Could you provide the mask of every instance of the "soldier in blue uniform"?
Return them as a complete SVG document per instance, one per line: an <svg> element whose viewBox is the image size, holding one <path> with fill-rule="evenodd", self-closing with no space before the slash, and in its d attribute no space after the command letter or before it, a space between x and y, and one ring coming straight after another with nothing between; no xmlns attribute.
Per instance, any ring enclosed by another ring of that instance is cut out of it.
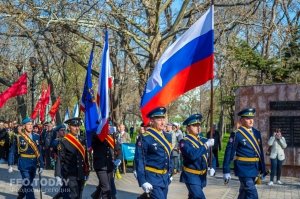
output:
<svg viewBox="0 0 300 199"><path fill-rule="evenodd" d="M12 166L14 163L14 157L17 152L19 156L18 163L18 168L21 174L23 181L23 185L18 192L18 199L24 198L26 195L26 199L35 199L34 194L32 184L33 179L35 178L37 168L39 168L38 171L40 175L43 171L43 167L44 167L42 155L41 154L40 137L38 134L32 133L33 127L32 120L27 116L22 122L23 128L19 131L14 140L10 149L8 162L9 168L9 173L13 172Z"/></svg>
<svg viewBox="0 0 300 199"><path fill-rule="evenodd" d="M167 199L168 187L171 181L170 178L173 170L171 161L170 156L172 150L171 141L171 135L164 132L163 131L165 124L165 118L166 108L162 107L158 107L151 111L147 116L150 120L151 127L144 133L138 141L136 146L135 157L135 164L137 175L137 179L140 187L148 194L150 198L157 199Z"/></svg>
<svg viewBox="0 0 300 199"><path fill-rule="evenodd" d="M206 186L206 180L208 164L207 160L207 156L210 147L214 146L214 139L199 138L199 134L201 130L200 127L200 123L202 118L202 114L193 114L186 119L183 123L183 125L186 125L188 134L185 138L180 141L180 149L182 153L183 163L183 167L182 172L180 178L180 182L185 183L189 192L189 199L206 199L202 189Z"/></svg>
<svg viewBox="0 0 300 199"><path fill-rule="evenodd" d="M238 199L257 199L258 195L257 190L255 186L255 180L257 176L261 174L264 175L266 174L265 167L264 156L262 144L261 133L257 129L253 128L254 121L253 119L255 115L255 109L251 108L247 108L239 112L237 116L240 116L240 127L233 133L231 135L225 151L223 169L225 183L228 183L231 178L230 173L230 163L234 158L234 167L235 175L238 176L240 182L240 186Z"/></svg>

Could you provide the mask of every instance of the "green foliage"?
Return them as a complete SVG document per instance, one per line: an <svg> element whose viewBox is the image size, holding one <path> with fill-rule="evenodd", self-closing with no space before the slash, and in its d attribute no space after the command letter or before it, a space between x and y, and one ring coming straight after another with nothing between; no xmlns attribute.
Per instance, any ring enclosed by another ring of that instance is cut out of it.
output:
<svg viewBox="0 0 300 199"><path fill-rule="evenodd" d="M235 104L235 96L223 96L221 103L225 105L232 106Z"/></svg>
<svg viewBox="0 0 300 199"><path fill-rule="evenodd" d="M283 59L279 57L267 58L261 55L254 49L245 41L240 41L235 45L227 47L232 51L235 60L239 61L240 67L255 71L260 73L261 82L275 83L282 82L288 82L292 79L294 79L294 75L295 71L300 71L300 63L299 58L300 54L299 35L299 29L293 36L291 41L283 51L282 55Z"/></svg>
<svg viewBox="0 0 300 199"><path fill-rule="evenodd" d="M230 136L230 133L225 133L222 139L221 147L222 146L221 151L219 151L218 156L219 163L220 167L223 167L224 156L226 147ZM233 168L233 163L231 163L231 168Z"/></svg>
<svg viewBox="0 0 300 199"><path fill-rule="evenodd" d="M235 59L241 63L241 67L243 67L247 69L258 71L263 74L266 78L270 78L270 76L272 76L271 70L272 72L272 67L277 63L277 59L275 58L266 58L262 56L255 50L245 41L240 41L234 46L229 46L229 49L232 50Z"/></svg>
<svg viewBox="0 0 300 199"><path fill-rule="evenodd" d="M293 76L297 75L299 79L300 73L299 75L300 69L300 33L299 26L293 31L291 40L288 44L283 50L282 55L282 67L280 68L279 69L276 77L280 79L281 80L285 77L290 77L293 79L297 79Z"/></svg>

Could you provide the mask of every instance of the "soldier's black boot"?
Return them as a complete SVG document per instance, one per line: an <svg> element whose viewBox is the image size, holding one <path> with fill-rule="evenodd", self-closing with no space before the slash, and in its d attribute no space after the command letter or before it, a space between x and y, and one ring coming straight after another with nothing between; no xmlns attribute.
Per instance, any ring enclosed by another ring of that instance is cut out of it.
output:
<svg viewBox="0 0 300 199"><path fill-rule="evenodd" d="M54 199L58 199L62 197L61 193L59 192L52 198Z"/></svg>
<svg viewBox="0 0 300 199"><path fill-rule="evenodd" d="M18 191L18 195L17 199L23 199L25 196L25 194L23 190L23 187L21 187Z"/></svg>
<svg viewBox="0 0 300 199"><path fill-rule="evenodd" d="M102 190L97 187L96 191L91 194L91 198L94 199L96 199L100 198L101 191Z"/></svg>

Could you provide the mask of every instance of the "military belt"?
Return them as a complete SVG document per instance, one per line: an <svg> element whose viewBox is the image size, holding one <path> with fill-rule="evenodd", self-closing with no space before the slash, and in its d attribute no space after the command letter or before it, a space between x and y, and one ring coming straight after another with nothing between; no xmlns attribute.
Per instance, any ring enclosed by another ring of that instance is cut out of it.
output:
<svg viewBox="0 0 300 199"><path fill-rule="evenodd" d="M258 162L259 160L259 158L254 158L256 157L251 158L247 157L243 157L235 156L235 160L243 161L248 162Z"/></svg>
<svg viewBox="0 0 300 199"><path fill-rule="evenodd" d="M158 169L151 167L147 166L146 165L145 170L155 173L160 174L166 174L167 172L167 170L165 169Z"/></svg>
<svg viewBox="0 0 300 199"><path fill-rule="evenodd" d="M36 158L36 155L32 154L20 154L21 157L26 158Z"/></svg>
<svg viewBox="0 0 300 199"><path fill-rule="evenodd" d="M197 175L201 175L205 174L207 170L206 169L202 170L197 170L193 169L183 166L183 170L189 173L196 174Z"/></svg>

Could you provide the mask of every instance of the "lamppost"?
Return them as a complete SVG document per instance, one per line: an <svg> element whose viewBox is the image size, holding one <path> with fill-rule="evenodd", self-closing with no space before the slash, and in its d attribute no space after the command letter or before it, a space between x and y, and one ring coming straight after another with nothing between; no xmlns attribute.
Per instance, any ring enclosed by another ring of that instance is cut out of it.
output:
<svg viewBox="0 0 300 199"><path fill-rule="evenodd" d="M25 118L26 112L26 107L25 107L21 105L25 104L24 99L23 97L17 96L17 105L19 106L16 106L16 113L17 113L19 110L20 114L16 114L18 119L18 121L22 121L21 120L24 115ZM18 77L20 76L23 68L23 65L19 62L17 62L17 64L15 66L18 72Z"/></svg>
<svg viewBox="0 0 300 199"><path fill-rule="evenodd" d="M34 79L38 63L37 64L37 59L34 57L30 57L29 59L30 65L32 69L31 87L32 97L32 113L34 109L34 95L35 87L35 83Z"/></svg>
<svg viewBox="0 0 300 199"><path fill-rule="evenodd" d="M46 65L42 67L43 75L44 73L44 78L48 77L47 76L48 71L49 73L49 69L47 65Z"/></svg>
<svg viewBox="0 0 300 199"><path fill-rule="evenodd" d="M18 72L18 75L19 77L23 68L23 66L18 62L15 66Z"/></svg>

